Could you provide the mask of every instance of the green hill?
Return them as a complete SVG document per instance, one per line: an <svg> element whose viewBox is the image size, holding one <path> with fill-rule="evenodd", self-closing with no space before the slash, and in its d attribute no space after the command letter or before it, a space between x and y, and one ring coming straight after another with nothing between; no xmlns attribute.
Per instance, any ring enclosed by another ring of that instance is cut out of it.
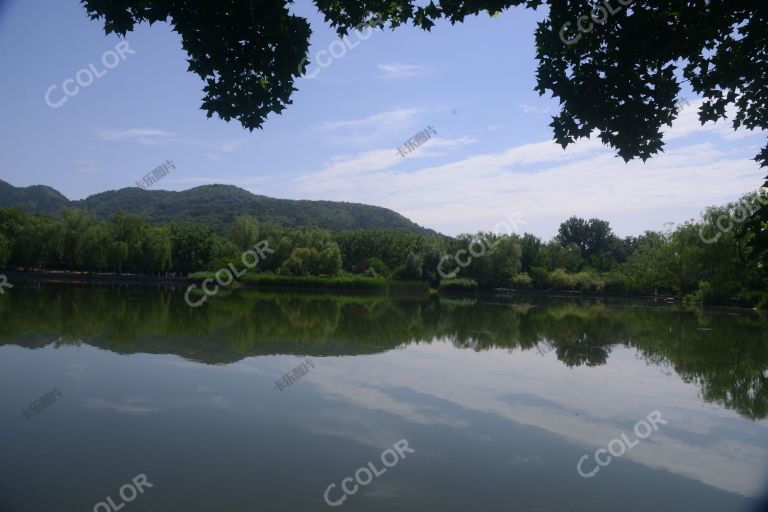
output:
<svg viewBox="0 0 768 512"><path fill-rule="evenodd" d="M320 201L277 199L251 193L238 187L226 185L206 185L179 192L159 190L144 190L137 188L128 188L96 194L82 200L71 201L57 191L47 186L35 186L18 188L0 180L0 207L19 206L29 212L56 216L64 206L92 211L98 218L105 218L119 211L136 214L151 223L161 223L174 220L192 222L209 226L218 231L223 231L239 214L250 214L262 223L273 223L288 227L314 226L335 231L371 228L396 228L415 234L438 235L435 231L421 227L403 216L389 209L356 203Z"/></svg>
<svg viewBox="0 0 768 512"><path fill-rule="evenodd" d="M69 205L70 201L60 193L54 189L46 186L38 185L26 187L15 187L0 179L0 207L8 207L18 205L22 206L25 210L46 215L55 215L59 213L62 207Z"/></svg>

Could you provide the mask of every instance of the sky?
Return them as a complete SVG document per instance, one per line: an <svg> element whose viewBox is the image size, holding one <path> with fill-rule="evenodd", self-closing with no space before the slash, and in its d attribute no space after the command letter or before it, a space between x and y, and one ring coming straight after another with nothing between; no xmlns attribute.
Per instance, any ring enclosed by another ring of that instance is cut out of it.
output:
<svg viewBox="0 0 768 512"><path fill-rule="evenodd" d="M573 215L606 219L621 237L696 219L706 206L725 203L759 187L764 173L752 159L765 142L765 133L732 130L729 123L699 125L695 108L701 102L687 90L680 95L689 102L665 136L666 151L645 163L636 160L627 164L593 137L563 149L552 141L551 118L558 110L558 100L535 93L535 28L543 14L515 8L493 18L484 14L457 25L439 24L430 33L411 27L352 34L344 51L338 37L308 0L296 0L293 13L309 18L312 28L309 74L297 81L292 104L280 115L270 114L262 130L248 132L237 122L225 122L200 110L203 82L189 71L179 36L166 24L141 25L126 36L122 57L114 50L122 39L104 34L102 23L90 20L78 0L0 0L0 61L6 71L0 75L0 178L16 186L49 185L71 199L132 186L163 162L171 161L175 167L152 188L178 191L212 183L231 184L270 197L358 202L391 208L419 224L450 235L494 229L515 218L517 228L550 239L562 221ZM64 83L92 64L99 77L70 97L63 94ZM402 157L397 151L410 137L430 127L435 133L428 142Z"/></svg>

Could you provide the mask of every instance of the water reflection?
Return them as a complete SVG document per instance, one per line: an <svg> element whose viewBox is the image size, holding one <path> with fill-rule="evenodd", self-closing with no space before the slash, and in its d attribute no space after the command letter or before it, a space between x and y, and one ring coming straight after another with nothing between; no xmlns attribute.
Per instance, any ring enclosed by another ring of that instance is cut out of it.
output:
<svg viewBox="0 0 768 512"><path fill-rule="evenodd" d="M455 347L479 351L499 348L541 352L540 344L552 346L558 360L569 368L602 366L617 346L633 347L648 363L661 366L700 387L704 401L716 403L756 421L768 415L768 321L764 315L726 312L708 313L622 301L536 299L536 305L525 299L431 299L405 298L393 299L382 296L296 295L247 291L235 292L195 311L185 306L178 293L166 290L45 288L37 290L20 289L0 303L0 343L32 348L86 344L122 354L143 353L175 354L199 363L225 364L260 355L295 354L330 356L382 353L408 344L447 340Z"/></svg>
<svg viewBox="0 0 768 512"><path fill-rule="evenodd" d="M0 508L22 512L42 509L84 510L136 474L145 472L156 486L131 511L156 510L325 510L322 492L402 438L417 452L344 503L345 511L549 511L744 510L765 487L768 456L765 385L768 356L765 318L756 314L706 313L625 301L516 300L274 294L236 291L191 311L179 292L165 290L51 288L17 289L0 301L0 417L6 429L0 439ZM591 479L580 478L575 465L658 409L667 423ZM60 386L64 398L29 424L11 419L38 391ZM309 359L313 368L285 389L275 389L275 381Z"/></svg>

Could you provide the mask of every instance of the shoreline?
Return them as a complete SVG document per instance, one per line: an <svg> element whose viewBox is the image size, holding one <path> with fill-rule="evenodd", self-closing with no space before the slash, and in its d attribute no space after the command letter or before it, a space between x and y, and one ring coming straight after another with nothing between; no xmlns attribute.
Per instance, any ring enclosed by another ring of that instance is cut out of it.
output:
<svg viewBox="0 0 768 512"><path fill-rule="evenodd" d="M622 293L600 293L565 290L518 290L507 288L496 288L489 290L460 291L456 290L440 292L436 290L424 291L398 287L388 288L366 288L354 287L346 288L337 286L317 287L260 284L256 285L246 282L239 285L237 289L258 289L287 292L291 291L308 292L354 292L364 294L374 294L437 295L448 298L453 297L463 297L483 295L488 296L560 298L639 300L669 305L684 305L679 297L667 295L637 295ZM201 280L195 277L159 276L128 274L100 274L59 271L31 272L6 271L2 272L11 284L16 283L85 284L143 286L174 285L184 285L197 283ZM738 306L700 306L699 307L730 309L741 311L760 311L753 308Z"/></svg>

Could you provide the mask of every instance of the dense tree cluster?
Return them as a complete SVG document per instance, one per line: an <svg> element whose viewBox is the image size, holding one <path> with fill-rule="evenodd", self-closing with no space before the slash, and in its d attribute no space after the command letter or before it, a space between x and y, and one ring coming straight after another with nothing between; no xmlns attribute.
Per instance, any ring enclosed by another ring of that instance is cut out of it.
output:
<svg viewBox="0 0 768 512"><path fill-rule="evenodd" d="M78 271L156 274L167 272L185 273L217 269L239 262L244 251L266 239L272 252L259 264L258 271L287 276L335 277L354 274L400 281L425 281L435 288L574 290L589 292L688 295L691 300L723 303L735 297L747 305L766 301L767 268L752 248L753 233L748 227L749 214L768 200L768 196L752 193L729 205L708 208L699 222L690 221L664 232L647 232L639 236L619 238L605 220L572 217L561 224L556 236L547 242L534 235L466 234L450 239L428 235L418 235L395 229L371 229L333 232L313 227L294 228L258 223L247 214L235 218L223 236L204 226L186 223L146 224L140 217L120 212L100 222L90 213L66 208L58 219L28 214L17 208L0 209L0 265L23 269L60 269Z"/></svg>

